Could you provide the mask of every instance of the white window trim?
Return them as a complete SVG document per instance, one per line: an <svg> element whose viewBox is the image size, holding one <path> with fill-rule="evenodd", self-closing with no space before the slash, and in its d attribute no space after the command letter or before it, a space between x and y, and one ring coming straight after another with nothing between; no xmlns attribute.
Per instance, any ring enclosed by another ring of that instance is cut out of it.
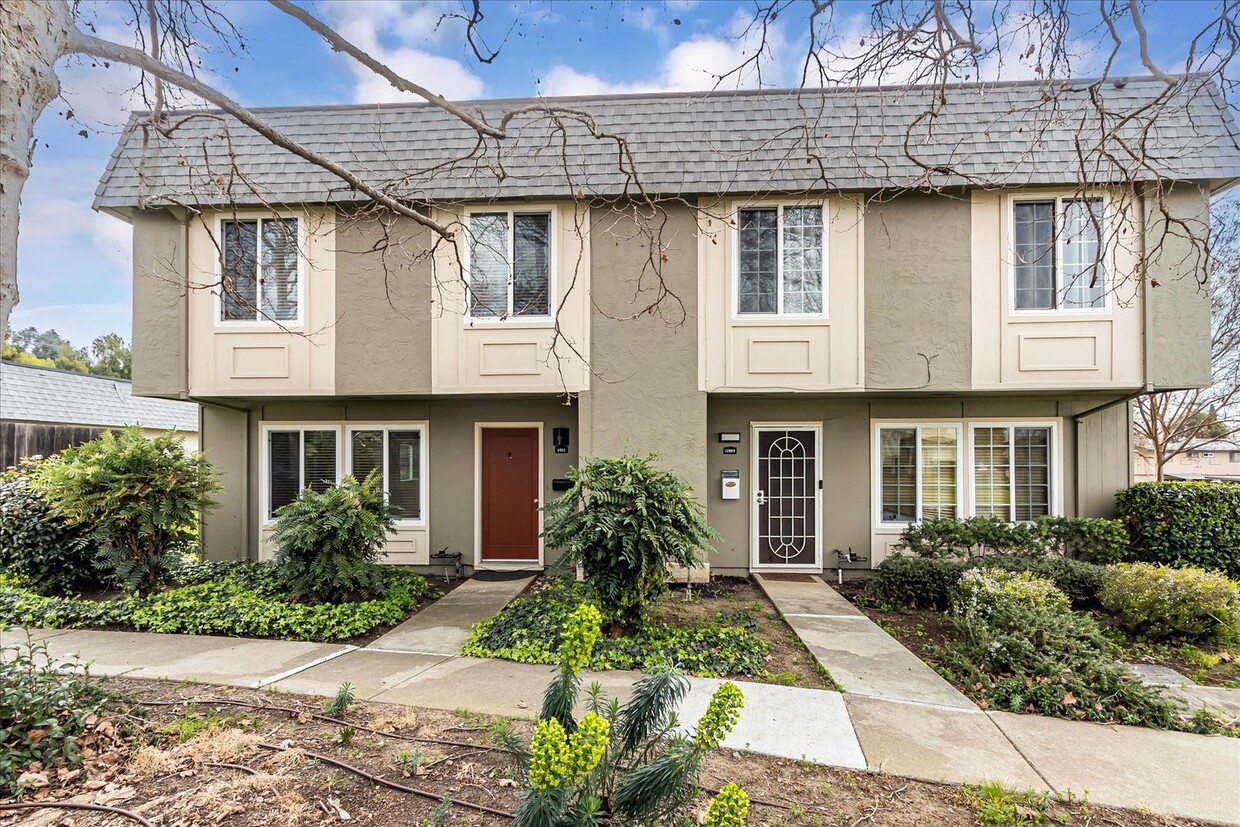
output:
<svg viewBox="0 0 1240 827"><path fill-rule="evenodd" d="M421 436L421 448L419 460L420 487L419 517L415 519L397 519L396 524L401 527L424 527L428 524L429 494L429 425L427 421L391 421L373 422L350 420L344 426L344 458L342 469L348 473L352 474L352 433L359 431L384 431L383 470L385 499L390 499L388 484L390 478L387 439L388 431L418 431Z"/></svg>
<svg viewBox="0 0 1240 827"><path fill-rule="evenodd" d="M297 330L303 327L307 293L306 282L306 249L309 236L306 216L288 211L239 210L234 213L218 213L215 222L215 238L219 246L214 255L215 284L219 286L214 291L214 328L229 329ZM262 317L261 246L261 224L263 219L297 219L297 317L291 320L275 320ZM223 320L223 269L224 223L230 221L244 221L259 220L258 253L259 281L256 292L257 318L250 320Z"/></svg>
<svg viewBox="0 0 1240 827"><path fill-rule="evenodd" d="M884 421L875 424L873 431L874 448L875 502L875 524L877 528L902 530L912 522L922 521L922 482L921 478L922 456L921 432L923 428L953 429L956 434L956 500L955 505L958 519L965 513L964 483L966 476L964 465L964 440L963 424L960 420L944 421ZM914 429L916 433L915 440L917 475L915 489L916 499L915 508L916 516L913 521L884 521L882 517L882 458L881 431L890 429Z"/></svg>
<svg viewBox="0 0 1240 827"><path fill-rule="evenodd" d="M829 240L831 229L830 213L827 200L806 202L788 201L756 202L735 202L731 207L731 256L732 262L730 278L731 291L730 310L733 321L744 322L767 322L781 320L829 320L830 275ZM818 313L783 313L783 210L788 207L816 207L821 208L823 221L822 246L822 311ZM741 313L739 309L740 232L739 213L743 210L760 210L773 208L778 210L777 229L779 247L777 255L777 311L773 313Z"/></svg>
<svg viewBox="0 0 1240 827"><path fill-rule="evenodd" d="M1063 474L1059 424L1057 420L1049 419L1028 420L968 420L968 451L967 455L969 488L968 493L969 507L968 516L976 516L974 457L975 431L980 428L1007 428L1011 430L1019 428L1050 428L1049 446L1050 454L1048 466L1050 491L1049 516L1061 516L1063 512ZM1013 518L1016 512L1015 494L1016 490L1015 479L1013 474L1010 478L1009 505ZM1012 450L1009 459L1009 469L1014 454ZM1010 447L1014 449L1014 441ZM1012 520L1012 522L1027 522Z"/></svg>
<svg viewBox="0 0 1240 827"><path fill-rule="evenodd" d="M1115 270L1114 256L1107 239L1107 230L1113 225L1112 200L1105 192L1049 191L1008 196L1006 206L1007 308L1009 316L1060 318L1065 315L1074 316L1110 316L1112 311L1111 291ZM1101 307L1016 308L1015 205L1019 203L1055 201L1054 213L1056 256L1054 277L1057 301L1062 301L1062 267L1063 259L1062 206L1065 201L1099 199L1102 203L1102 231L1098 240L1105 279Z"/></svg>
<svg viewBox="0 0 1240 827"><path fill-rule="evenodd" d="M465 287L463 317L471 325L535 326L543 328L554 321L558 307L558 268L559 246L558 236L559 226L558 210L555 205L543 204L531 204L515 208L477 206L466 209L464 213L464 242L461 254L463 279ZM474 214L506 214L508 218L507 249L508 260L507 303L508 316L504 318L476 316L472 314L471 288L472 218ZM548 285L548 314L537 316L527 315L517 316L513 314L514 290L514 215L536 215L549 214Z"/></svg>
<svg viewBox="0 0 1240 827"><path fill-rule="evenodd" d="M275 521L271 514L269 434L273 432L287 432L296 431L301 433L301 445L303 453L299 460L299 493L305 490L304 433L308 431L331 431L335 433L336 451L336 465L335 484L339 483L342 475L341 422L301 422L263 422L260 428L260 457L261 521L262 525L272 525Z"/></svg>

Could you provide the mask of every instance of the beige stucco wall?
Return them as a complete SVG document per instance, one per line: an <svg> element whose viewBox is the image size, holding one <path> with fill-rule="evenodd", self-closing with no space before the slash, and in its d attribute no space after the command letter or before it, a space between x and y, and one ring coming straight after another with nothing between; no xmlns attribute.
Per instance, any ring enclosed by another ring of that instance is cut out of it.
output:
<svg viewBox="0 0 1240 827"><path fill-rule="evenodd" d="M248 559L251 547L250 535L248 531L252 485L252 472L248 447L249 422L247 412L205 404L199 412L199 437L202 448L222 488L215 496L217 505L202 516L201 543L203 554L210 560L229 560Z"/></svg>
<svg viewBox="0 0 1240 827"><path fill-rule="evenodd" d="M825 198L795 201L755 199L704 202L697 216L699 228L698 247L699 385L708 392L857 390L862 382L862 326L863 298L862 269L862 213L858 197L835 195ZM820 317L739 316L735 313L737 284L737 234L735 222L738 209L781 204L823 205L826 231L825 313Z"/></svg>
<svg viewBox="0 0 1240 827"><path fill-rule="evenodd" d="M335 240L336 275L335 280L335 392L339 395L383 395L428 394L431 390L431 343L432 271L430 259L430 231L406 217L385 215L380 219L368 214L364 217L340 216L337 222Z"/></svg>
<svg viewBox="0 0 1240 827"><path fill-rule="evenodd" d="M689 482L700 497L706 483L703 459L706 416L706 394L698 388L697 246L695 218L686 206L667 205L664 215L651 218L651 226L661 226L658 238L666 259L661 268L662 281L677 298L664 297L657 314L626 318L655 301L659 284L649 269L650 249L632 212L599 207L592 211L591 230L594 286L591 345L594 375L588 392L581 395L582 456L615 456L626 452L659 454L662 466Z"/></svg>
<svg viewBox="0 0 1240 827"><path fill-rule="evenodd" d="M191 224L189 231L189 367L190 394L199 397L289 396L332 395L334 391L336 321L335 296L335 211L329 208L308 207L280 212L298 218L303 253L300 276L300 321L284 323L265 321L224 323L219 321L219 221L227 215L209 212ZM236 213L239 218L271 216L271 212L249 211Z"/></svg>
<svg viewBox="0 0 1240 827"><path fill-rule="evenodd" d="M865 384L869 390L918 389L928 391L969 389L971 383L970 246L970 204L966 195L905 193L872 198L865 207Z"/></svg>
<svg viewBox="0 0 1240 827"><path fill-rule="evenodd" d="M167 210L134 210L131 216L133 233L133 292L132 359L133 393L140 396L180 397L188 391L186 337L187 316L186 259L187 246L184 226L178 218Z"/></svg>
<svg viewBox="0 0 1240 827"><path fill-rule="evenodd" d="M520 211L549 210L552 214L551 320L504 319L470 319L467 314L467 266L464 243L468 206L434 209L431 216L457 233L457 243L440 242L434 249L431 321L431 385L433 393L576 393L589 387L591 264L589 208L583 203L519 204ZM503 205L478 205L480 209L504 209Z"/></svg>
<svg viewBox="0 0 1240 827"><path fill-rule="evenodd" d="M1160 195L1152 192L1146 195L1147 226L1146 241L1149 256L1148 277L1159 282L1159 287L1147 286L1148 315L1147 380L1154 389L1173 389L1208 386L1210 382L1210 305L1208 291L1197 282L1203 262L1200 246L1191 243L1189 233L1201 238L1209 222L1209 196L1195 184L1180 184Z"/></svg>

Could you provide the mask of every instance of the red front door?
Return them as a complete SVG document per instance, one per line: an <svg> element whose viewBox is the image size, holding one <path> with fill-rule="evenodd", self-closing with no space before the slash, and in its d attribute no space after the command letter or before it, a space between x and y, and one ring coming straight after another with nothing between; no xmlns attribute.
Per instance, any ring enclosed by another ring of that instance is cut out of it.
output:
<svg viewBox="0 0 1240 827"><path fill-rule="evenodd" d="M539 431L535 428L483 428L481 434L481 560L486 561L521 561L538 562L539 513Z"/></svg>

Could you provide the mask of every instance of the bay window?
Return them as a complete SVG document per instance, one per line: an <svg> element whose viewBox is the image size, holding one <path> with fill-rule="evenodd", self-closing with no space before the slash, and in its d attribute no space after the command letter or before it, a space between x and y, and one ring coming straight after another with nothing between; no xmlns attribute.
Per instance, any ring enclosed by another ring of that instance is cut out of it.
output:
<svg viewBox="0 0 1240 827"><path fill-rule="evenodd" d="M1103 252L1105 201L1100 197L1072 198L1020 199L1012 202L1012 277L1013 305L1016 310L1099 309L1106 306L1107 276Z"/></svg>
<svg viewBox="0 0 1240 827"><path fill-rule="evenodd" d="M423 519L423 463L425 455L422 428L413 426L388 426L366 425L349 428L350 473L360 481L376 470L381 478L385 494L390 504L396 508L398 521L419 521Z"/></svg>
<svg viewBox="0 0 1240 827"><path fill-rule="evenodd" d="M954 425L895 425L878 428L880 476L880 521L884 523L906 523L929 518L957 516L959 509L959 428Z"/></svg>
<svg viewBox="0 0 1240 827"><path fill-rule="evenodd" d="M338 432L335 428L306 427L302 428L271 428L266 431L266 489L267 495L266 516L273 519L277 509L296 500L305 489L321 492L338 483Z"/></svg>
<svg viewBox="0 0 1240 827"><path fill-rule="evenodd" d="M221 320L225 322L246 322L259 321L296 322L299 318L299 288L300 254L297 218L274 217L239 220L225 220L221 222L222 250L222 275Z"/></svg>
<svg viewBox="0 0 1240 827"><path fill-rule="evenodd" d="M780 206L740 209L737 216L738 240L737 301L737 315L821 315L824 311L825 238L823 206Z"/></svg>
<svg viewBox="0 0 1240 827"><path fill-rule="evenodd" d="M1053 432L1050 426L1031 426L988 425L972 427L973 496L975 516L988 516L1007 521L1027 522L1052 513L1052 456Z"/></svg>
<svg viewBox="0 0 1240 827"><path fill-rule="evenodd" d="M468 217L468 259L469 313L471 317L481 319L544 318L551 316L551 214L547 212L506 212L472 212Z"/></svg>

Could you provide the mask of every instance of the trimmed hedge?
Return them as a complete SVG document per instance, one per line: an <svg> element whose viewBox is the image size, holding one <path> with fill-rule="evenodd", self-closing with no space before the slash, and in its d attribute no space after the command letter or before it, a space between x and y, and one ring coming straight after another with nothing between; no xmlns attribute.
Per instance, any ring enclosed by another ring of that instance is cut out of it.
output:
<svg viewBox="0 0 1240 827"><path fill-rule="evenodd" d="M1142 482L1117 492L1117 507L1128 532L1131 559L1172 566L1190 566L1221 571L1233 579L1240 579L1240 485L1208 482Z"/></svg>
<svg viewBox="0 0 1240 827"><path fill-rule="evenodd" d="M1110 566L1099 596L1101 603L1118 616L1129 631L1156 638L1183 636L1229 641L1240 639L1240 585L1219 573L1192 567L1175 568L1145 563L1133 563Z"/></svg>
<svg viewBox="0 0 1240 827"><path fill-rule="evenodd" d="M1078 607L1090 607L1096 605L1107 566L1056 556L1032 557L998 556L979 556L964 560L895 556L882 561L868 585L869 592L880 604L891 606L906 606L944 609L948 607L953 590L964 571L973 568L990 568L1016 572L1024 571L1051 581Z"/></svg>
<svg viewBox="0 0 1240 827"><path fill-rule="evenodd" d="M965 558L977 555L1031 557L1049 555L1065 556L1096 563L1120 562L1126 552L1128 537L1120 520L1055 516L1042 516L1032 523L1012 523L992 517L932 518L910 524L902 533L899 547L919 557L936 558Z"/></svg>

